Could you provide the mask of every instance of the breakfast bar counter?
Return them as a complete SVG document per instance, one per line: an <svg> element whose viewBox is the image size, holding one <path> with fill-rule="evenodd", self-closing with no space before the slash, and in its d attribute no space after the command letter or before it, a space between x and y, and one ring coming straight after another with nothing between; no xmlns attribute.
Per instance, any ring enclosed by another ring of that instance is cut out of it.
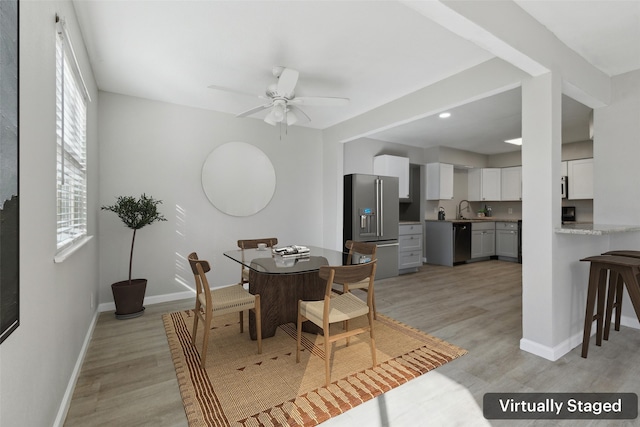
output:
<svg viewBox="0 0 640 427"><path fill-rule="evenodd" d="M588 235L597 236L607 235L619 233L634 232L640 231L640 225L612 225L604 224L582 223L573 223L569 224L564 224L559 228L554 229L555 233L560 234Z"/></svg>

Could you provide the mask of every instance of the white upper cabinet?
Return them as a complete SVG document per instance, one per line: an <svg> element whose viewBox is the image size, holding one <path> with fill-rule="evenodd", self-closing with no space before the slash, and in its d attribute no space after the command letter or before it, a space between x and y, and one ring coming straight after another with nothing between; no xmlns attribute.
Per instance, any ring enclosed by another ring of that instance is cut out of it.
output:
<svg viewBox="0 0 640 427"><path fill-rule="evenodd" d="M594 177L593 172L593 161L592 157L587 159L575 160L571 160L567 162L568 170L567 174L568 178L568 199L593 199L593 181Z"/></svg>
<svg viewBox="0 0 640 427"><path fill-rule="evenodd" d="M468 200L473 201L501 201L501 168L483 168L481 169L470 169L468 173Z"/></svg>
<svg viewBox="0 0 640 427"><path fill-rule="evenodd" d="M373 170L375 175L390 176L399 177L399 199L406 199L410 198L410 192L409 179L410 167L409 158L387 155L374 156Z"/></svg>
<svg viewBox="0 0 640 427"><path fill-rule="evenodd" d="M515 167L502 168L501 175L501 200L506 201L522 201L522 166L517 166Z"/></svg>
<svg viewBox="0 0 640 427"><path fill-rule="evenodd" d="M446 200L453 199L454 168L452 164L436 163L426 164L426 200Z"/></svg>

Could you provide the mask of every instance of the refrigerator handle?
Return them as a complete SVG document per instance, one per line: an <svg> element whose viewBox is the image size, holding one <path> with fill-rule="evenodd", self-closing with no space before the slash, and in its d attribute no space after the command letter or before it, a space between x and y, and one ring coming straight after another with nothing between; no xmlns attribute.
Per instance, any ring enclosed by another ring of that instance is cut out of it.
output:
<svg viewBox="0 0 640 427"><path fill-rule="evenodd" d="M375 198L376 220L376 228L375 233L376 237L380 237L380 231L381 223L380 218L381 214L380 207L381 206L380 199L380 191L381 193L380 184L380 179L376 177L375 182Z"/></svg>
<svg viewBox="0 0 640 427"><path fill-rule="evenodd" d="M383 187L384 189L383 181L381 178L379 187L380 191L379 212L379 224L380 222L378 236L383 238L384 234L384 192Z"/></svg>

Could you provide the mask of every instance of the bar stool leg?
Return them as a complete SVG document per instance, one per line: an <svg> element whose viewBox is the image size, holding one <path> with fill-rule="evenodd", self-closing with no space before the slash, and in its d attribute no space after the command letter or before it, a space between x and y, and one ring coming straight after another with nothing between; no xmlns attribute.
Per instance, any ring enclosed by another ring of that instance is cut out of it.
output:
<svg viewBox="0 0 640 427"><path fill-rule="evenodd" d="M616 288L616 293L615 306L616 310L615 325L615 330L618 331L620 330L621 315L623 295L624 283L621 275L617 281Z"/></svg>
<svg viewBox="0 0 640 427"><path fill-rule="evenodd" d="M621 311L623 291L624 282L622 278L622 275L612 270L609 277L609 285L607 297L607 305L605 319L604 340L608 340L610 331L612 314L614 308L616 311L616 316L614 326L616 332L620 330Z"/></svg>
<svg viewBox="0 0 640 427"><path fill-rule="evenodd" d="M601 274L601 270L597 264L592 262L590 267L590 271L587 296L586 306L584 327L582 349L581 357L587 358L588 349L590 338L592 325L594 318L594 308L596 301L596 297L598 293Z"/></svg>
<svg viewBox="0 0 640 427"><path fill-rule="evenodd" d="M601 267L600 271L598 283L597 298L597 309L596 314L594 317L596 321L596 346L602 346L603 330L604 322L605 304L605 300L607 280L607 270Z"/></svg>

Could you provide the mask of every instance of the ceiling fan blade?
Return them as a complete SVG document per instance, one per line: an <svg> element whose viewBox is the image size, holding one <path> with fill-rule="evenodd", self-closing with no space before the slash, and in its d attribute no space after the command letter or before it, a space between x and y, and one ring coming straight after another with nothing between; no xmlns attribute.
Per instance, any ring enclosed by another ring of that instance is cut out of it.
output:
<svg viewBox="0 0 640 427"><path fill-rule="evenodd" d="M347 98L333 97L296 97L288 102L291 104L303 105L312 106L341 106L346 105L351 101Z"/></svg>
<svg viewBox="0 0 640 427"><path fill-rule="evenodd" d="M266 109L271 107L272 105L270 102L269 104L265 104L251 109L236 115L237 118L250 116L258 112Z"/></svg>
<svg viewBox="0 0 640 427"><path fill-rule="evenodd" d="M221 91L236 94L247 96L249 96L262 99L267 99L265 96L261 95L257 95L230 88L216 85L211 85L207 87L207 88Z"/></svg>
<svg viewBox="0 0 640 427"><path fill-rule="evenodd" d="M288 105L288 108L297 115L298 119L297 123L302 123L309 122L311 121L310 117L299 108L293 105Z"/></svg>
<svg viewBox="0 0 640 427"><path fill-rule="evenodd" d="M283 96L287 95L292 94L297 83L299 75L299 71L289 68L284 68L278 79L277 90L279 94Z"/></svg>

